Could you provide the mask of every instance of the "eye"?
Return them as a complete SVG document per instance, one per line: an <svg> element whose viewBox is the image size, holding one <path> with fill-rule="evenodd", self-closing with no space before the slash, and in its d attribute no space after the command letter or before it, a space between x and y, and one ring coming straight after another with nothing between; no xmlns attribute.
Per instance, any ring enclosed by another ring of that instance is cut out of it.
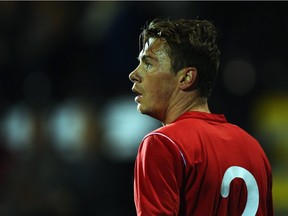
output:
<svg viewBox="0 0 288 216"><path fill-rule="evenodd" d="M151 65L148 61L144 61L145 68L148 70L152 68L152 63Z"/></svg>

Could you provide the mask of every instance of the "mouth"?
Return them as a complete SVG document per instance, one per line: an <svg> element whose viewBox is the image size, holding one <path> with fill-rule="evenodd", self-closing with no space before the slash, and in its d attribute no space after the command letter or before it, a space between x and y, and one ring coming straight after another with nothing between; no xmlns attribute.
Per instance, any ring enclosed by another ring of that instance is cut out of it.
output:
<svg viewBox="0 0 288 216"><path fill-rule="evenodd" d="M136 100L134 101L139 103L141 98L143 97L139 90L137 90L137 89L133 87L132 89L132 93L133 91L136 95L135 99Z"/></svg>

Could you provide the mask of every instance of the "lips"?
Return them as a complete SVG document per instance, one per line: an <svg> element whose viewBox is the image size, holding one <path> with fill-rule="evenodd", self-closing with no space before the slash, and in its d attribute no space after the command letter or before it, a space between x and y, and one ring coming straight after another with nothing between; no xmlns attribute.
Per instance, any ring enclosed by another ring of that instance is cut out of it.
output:
<svg viewBox="0 0 288 216"><path fill-rule="evenodd" d="M132 89L132 93L133 92L138 95L141 95L140 91L133 87Z"/></svg>
<svg viewBox="0 0 288 216"><path fill-rule="evenodd" d="M140 98L142 98L142 94L139 90L134 87L132 88L132 92L133 92L138 96L135 97L135 101L138 102L140 101Z"/></svg>

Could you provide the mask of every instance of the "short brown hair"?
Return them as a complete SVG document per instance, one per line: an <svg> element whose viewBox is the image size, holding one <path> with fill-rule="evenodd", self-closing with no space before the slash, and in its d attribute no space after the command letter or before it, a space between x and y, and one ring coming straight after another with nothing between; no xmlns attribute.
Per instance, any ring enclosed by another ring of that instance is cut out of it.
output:
<svg viewBox="0 0 288 216"><path fill-rule="evenodd" d="M201 96L209 97L212 91L218 71L220 52L216 43L217 33L215 26L210 22L206 20L190 20L180 19L171 21L167 19L168 20L155 19L144 27L142 32L140 35L140 40L142 47L151 38L163 38L167 41L168 47L168 54L170 58L173 72L177 73L180 70L186 67L192 66L198 69L198 88L200 91Z"/></svg>

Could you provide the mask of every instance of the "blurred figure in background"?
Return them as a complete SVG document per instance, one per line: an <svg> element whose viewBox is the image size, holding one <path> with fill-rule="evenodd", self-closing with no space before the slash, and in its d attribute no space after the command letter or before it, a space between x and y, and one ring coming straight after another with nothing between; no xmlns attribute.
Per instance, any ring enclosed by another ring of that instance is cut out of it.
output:
<svg viewBox="0 0 288 216"><path fill-rule="evenodd" d="M103 123L99 116L100 112L95 104L79 99L70 99L58 105L54 104L48 109L36 109L20 104L14 106L4 115L1 126L4 143L1 147L1 174L0 214L4 216L34 216L45 215L53 216L116 215L129 215L128 208L134 213L132 198L130 208L127 199L123 199L131 186L131 195L133 191L131 184L134 178L129 176L127 163L120 163L111 159L103 154L102 149ZM131 178L130 184L123 181ZM114 203L112 207L110 202Z"/></svg>

